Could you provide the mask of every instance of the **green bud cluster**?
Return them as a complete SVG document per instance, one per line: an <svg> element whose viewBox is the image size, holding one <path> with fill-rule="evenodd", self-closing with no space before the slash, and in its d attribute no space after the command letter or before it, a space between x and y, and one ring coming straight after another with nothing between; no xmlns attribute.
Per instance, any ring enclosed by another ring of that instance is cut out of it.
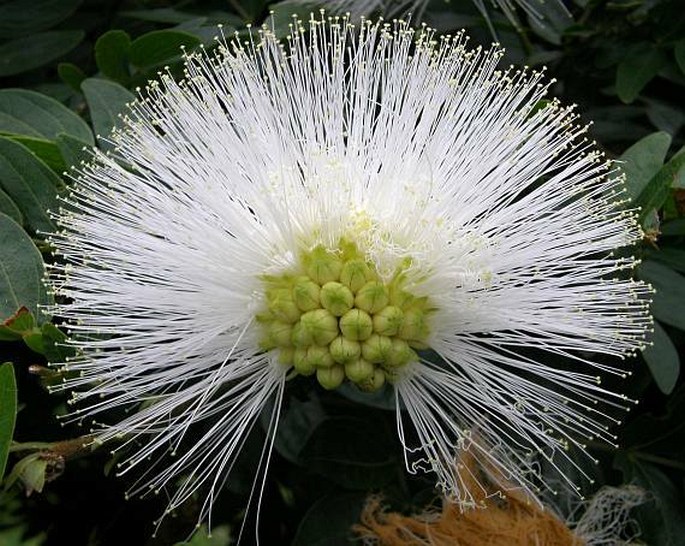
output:
<svg viewBox="0 0 685 546"><path fill-rule="evenodd" d="M430 332L429 323L431 308L427 297L415 297L405 289L404 268L399 268L392 280L385 283L378 275L373 265L366 261L353 244L343 240L337 249L331 251L320 245L301 256L301 269L295 274L264 277L267 310L256 317L264 329L260 345L264 350L277 351L279 360L284 366L292 366L299 375L314 376L325 389L335 389L347 379L365 391L377 391L388 380L392 380L398 369L418 360L414 349L424 349Z"/></svg>

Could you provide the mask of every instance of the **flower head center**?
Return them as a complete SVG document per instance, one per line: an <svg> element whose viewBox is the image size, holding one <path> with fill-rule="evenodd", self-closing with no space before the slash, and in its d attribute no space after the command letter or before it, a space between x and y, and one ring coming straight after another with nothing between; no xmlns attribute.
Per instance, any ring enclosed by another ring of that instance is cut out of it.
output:
<svg viewBox="0 0 685 546"><path fill-rule="evenodd" d="M276 276L264 277L266 310L257 317L262 329L261 345L264 350L275 351L282 365L291 366L301 375L315 375L318 382L326 389L335 389L347 380L366 391L377 391L388 380L392 380L400 368L418 360L414 349L426 348L430 330L431 303L427 297L416 297L406 289L406 272L411 260L403 260L390 280L384 280L354 244L342 239L337 248L328 249L320 245L300 255L299 270Z"/></svg>

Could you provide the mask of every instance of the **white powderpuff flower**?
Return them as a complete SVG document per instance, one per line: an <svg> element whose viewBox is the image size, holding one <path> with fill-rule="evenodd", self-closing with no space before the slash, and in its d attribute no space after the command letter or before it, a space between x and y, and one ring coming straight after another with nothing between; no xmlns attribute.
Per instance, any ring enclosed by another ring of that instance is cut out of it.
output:
<svg viewBox="0 0 685 546"><path fill-rule="evenodd" d="M266 26L243 41L219 39L216 54L189 54L181 83L164 74L132 107L121 130L113 134L114 154L95 151L91 162L81 167L57 220L61 230L50 238L59 258L49 281L60 301L52 311L65 319L76 356L63 365L68 374L61 388L73 391L74 419L97 418L93 433L99 442L121 439L121 474L144 468L131 495L176 488L168 504L172 510L200 489L209 490L200 518L210 515L213 500L230 475L244 441L265 407L274 407L259 470L268 464L288 374L312 375L312 388L335 388L344 381L371 392L388 383L396 394L397 425L410 471L430 470L449 499L468 505L471 501L453 468L459 450L468 450L517 487L538 488L535 459L540 454L554 462L590 437L612 442L603 408L629 402L599 385L598 372L624 373L592 359L595 352L622 357L639 349L650 324L647 286L627 277L636 262L628 253L611 253L642 236L634 214L625 210L621 177L585 137L572 108L544 99L549 85L540 73L497 68L500 49L468 48L464 35L437 38L430 29L413 30L406 22L350 24L347 18L297 21L285 45ZM120 420L100 425L118 407Z"/></svg>

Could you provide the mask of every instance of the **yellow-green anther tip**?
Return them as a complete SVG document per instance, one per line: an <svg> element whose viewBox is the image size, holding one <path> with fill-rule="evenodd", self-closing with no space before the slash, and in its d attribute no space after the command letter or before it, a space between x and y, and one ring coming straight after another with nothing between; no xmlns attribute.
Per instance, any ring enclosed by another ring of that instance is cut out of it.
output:
<svg viewBox="0 0 685 546"><path fill-rule="evenodd" d="M332 281L325 284L321 287L320 296L321 305L335 316L339 317L343 315L353 307L355 298L351 290L339 282Z"/></svg>
<svg viewBox="0 0 685 546"><path fill-rule="evenodd" d="M373 330L373 324L371 316L363 310L357 309L356 308L349 311L340 318L340 329L346 338L357 341L362 341L370 337Z"/></svg>

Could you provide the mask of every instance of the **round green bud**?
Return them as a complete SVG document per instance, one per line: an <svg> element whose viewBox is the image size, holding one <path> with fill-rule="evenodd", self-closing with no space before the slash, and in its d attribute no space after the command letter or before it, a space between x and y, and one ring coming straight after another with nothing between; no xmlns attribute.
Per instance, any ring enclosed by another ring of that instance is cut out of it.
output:
<svg viewBox="0 0 685 546"><path fill-rule="evenodd" d="M365 340L372 334L373 328L373 323L371 317L365 312L359 309L351 309L340 318L340 328L344 337L350 340L361 341Z"/></svg>
<svg viewBox="0 0 685 546"><path fill-rule="evenodd" d="M348 339L342 336L339 336L332 341L329 347L329 350L334 361L343 364L351 360L355 360L361 356L361 347L359 342Z"/></svg>
<svg viewBox="0 0 685 546"><path fill-rule="evenodd" d="M292 347L292 337L293 325L291 324L279 321L273 321L268 327L268 333L271 340L277 347Z"/></svg>
<svg viewBox="0 0 685 546"><path fill-rule="evenodd" d="M335 389L341 385L345 377L345 372L342 366L338 365L333 365L332 367L326 368L320 368L316 370L317 379L320 385L327 390L331 390Z"/></svg>
<svg viewBox="0 0 685 546"><path fill-rule="evenodd" d="M373 317L373 323L374 331L383 336L393 336L397 334L402 323L404 314L400 308L392 305L389 305L377 313Z"/></svg>
<svg viewBox="0 0 685 546"><path fill-rule="evenodd" d="M321 246L317 246L309 254L304 257L305 267L306 273L312 280L320 285L333 281L338 281L344 263L335 255L329 252Z"/></svg>
<svg viewBox="0 0 685 546"><path fill-rule="evenodd" d="M327 347L311 346L307 350L307 359L310 364L317 368L328 368L334 365L333 359Z"/></svg>
<svg viewBox="0 0 685 546"><path fill-rule="evenodd" d="M304 376L312 375L315 371L315 367L312 365L307 357L307 352L308 352L306 348L299 347L294 350L293 361L293 365L296 371L300 374Z"/></svg>
<svg viewBox="0 0 685 546"><path fill-rule="evenodd" d="M394 283L389 286L389 301L391 305L399 308L402 310L406 309L412 304L414 300L414 296L407 292L402 289L399 284Z"/></svg>
<svg viewBox="0 0 685 546"><path fill-rule="evenodd" d="M295 349L290 347L280 348L278 356L279 363L285 366L289 366L293 365Z"/></svg>
<svg viewBox="0 0 685 546"><path fill-rule="evenodd" d="M376 334L372 334L368 339L362 342L361 347L363 358L369 362L374 363L379 363L385 360L387 354L390 350L392 345L392 341L389 337Z"/></svg>
<svg viewBox="0 0 685 546"><path fill-rule="evenodd" d="M290 323L296 322L300 317L301 313L293 299L291 290L286 288L281 288L270 291L268 298L268 304L269 310L273 315L274 317L283 322Z"/></svg>
<svg viewBox="0 0 685 546"><path fill-rule="evenodd" d="M415 353L409 346L407 342L401 339L393 338L391 342L391 346L387 352L383 362L383 366L389 369L402 367L411 361L417 358Z"/></svg>
<svg viewBox="0 0 685 546"><path fill-rule="evenodd" d="M380 311L388 305L389 301L388 291L382 283L377 281L369 281L357 293L355 299L355 307L372 314Z"/></svg>
<svg viewBox="0 0 685 546"><path fill-rule="evenodd" d="M351 381L355 383L359 383L367 380L373 376L375 367L369 362L363 359L359 359L348 362L344 365L345 376Z"/></svg>
<svg viewBox="0 0 685 546"><path fill-rule="evenodd" d="M320 297L321 305L335 316L339 317L343 315L353 307L354 301L354 296L349 288L338 282L332 281L323 285L320 292Z"/></svg>
<svg viewBox="0 0 685 546"><path fill-rule="evenodd" d="M297 307L304 312L319 308L320 306L320 286L306 277L300 277L294 285L292 290L293 294L293 299Z"/></svg>
<svg viewBox="0 0 685 546"><path fill-rule="evenodd" d="M328 311L324 309L317 309L306 313L302 315L300 322L304 328L310 333L313 343L317 345L327 345L339 335L338 322L336 318Z"/></svg>
<svg viewBox="0 0 685 546"><path fill-rule="evenodd" d="M374 278L374 275L370 267L361 259L354 259L346 262L342 268L340 275L340 282L355 293L360 289L368 282Z"/></svg>
<svg viewBox="0 0 685 546"><path fill-rule="evenodd" d="M305 347L313 344L313 337L310 331L306 328L304 326L300 320L294 325L291 338L292 344L296 347Z"/></svg>
<svg viewBox="0 0 685 546"><path fill-rule="evenodd" d="M383 370L376 368L373 373L371 377L357 385L362 390L366 392L375 392L381 389L386 381L386 374Z"/></svg>
<svg viewBox="0 0 685 546"><path fill-rule="evenodd" d="M412 308L405 311L403 320L398 332L399 337L406 340L412 340L423 341L428 335L428 328L425 315L420 309Z"/></svg>

